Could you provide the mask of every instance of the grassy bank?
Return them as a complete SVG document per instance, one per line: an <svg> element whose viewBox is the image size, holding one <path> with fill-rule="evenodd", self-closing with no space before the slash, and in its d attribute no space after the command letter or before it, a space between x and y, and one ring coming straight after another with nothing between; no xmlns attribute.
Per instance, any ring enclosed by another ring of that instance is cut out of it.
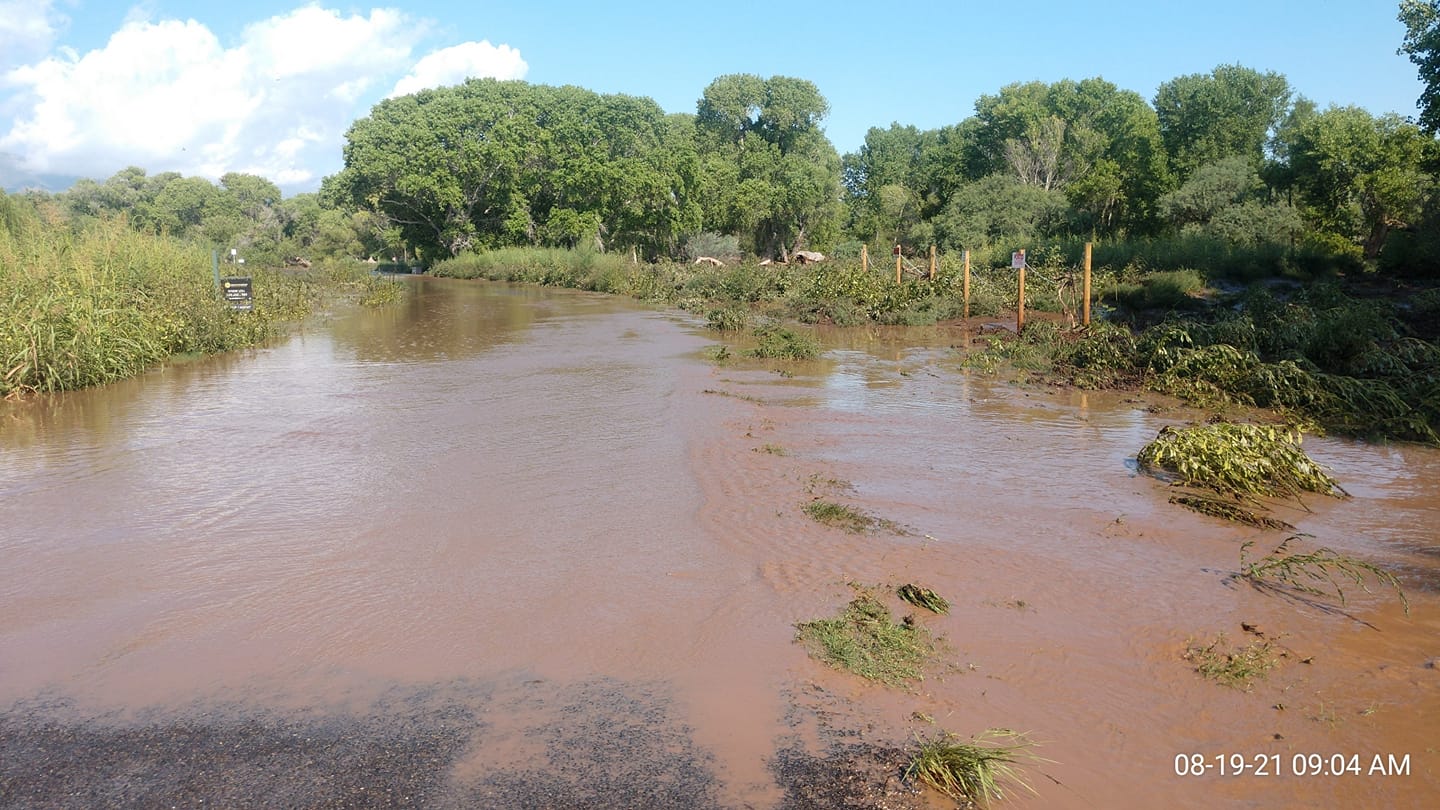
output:
<svg viewBox="0 0 1440 810"><path fill-rule="evenodd" d="M74 231L65 223L46 222L11 199L0 217L0 396L9 397L29 392L66 390L101 384L140 373L148 366L178 354L212 354L261 343L307 313L326 291L343 289L359 297L382 301L392 296L391 283L371 278L365 269L334 266L299 275L250 266L243 272L253 278L254 306L250 312L232 311L216 292L209 249L134 231L122 221L96 221Z"/></svg>

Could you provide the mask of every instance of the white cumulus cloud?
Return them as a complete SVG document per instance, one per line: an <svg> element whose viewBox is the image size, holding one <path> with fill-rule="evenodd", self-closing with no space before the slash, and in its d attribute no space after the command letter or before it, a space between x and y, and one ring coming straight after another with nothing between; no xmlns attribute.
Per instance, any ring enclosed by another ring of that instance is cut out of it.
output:
<svg viewBox="0 0 1440 810"><path fill-rule="evenodd" d="M484 40L477 42L468 42L432 52L417 62L410 72L396 84L389 97L393 97L413 93L423 89L444 87L461 83L470 78L522 79L529 70L519 51L507 45L495 46Z"/></svg>
<svg viewBox="0 0 1440 810"><path fill-rule="evenodd" d="M54 8L54 0L0 0L0 70L8 69L26 60L47 53L53 45L59 30L68 20Z"/></svg>
<svg viewBox="0 0 1440 810"><path fill-rule="evenodd" d="M105 178L128 165L214 178L231 171L254 173L291 188L315 186L321 176L339 168L344 131L399 74L435 87L457 71L464 75L524 76L525 64L515 49L479 41L437 51L416 62L413 53L432 27L398 10L379 8L349 15L312 4L247 25L229 45L201 21L147 18L138 11L102 47L82 54L54 43L58 21L48 2L0 0L0 54L13 28L46 39L46 56L0 71L0 153L10 153L31 171Z"/></svg>

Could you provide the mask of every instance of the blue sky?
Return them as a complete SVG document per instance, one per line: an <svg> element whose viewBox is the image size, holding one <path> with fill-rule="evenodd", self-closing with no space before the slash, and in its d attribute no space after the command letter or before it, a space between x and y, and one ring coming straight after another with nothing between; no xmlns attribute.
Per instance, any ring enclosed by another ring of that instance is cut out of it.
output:
<svg viewBox="0 0 1440 810"><path fill-rule="evenodd" d="M1295 91L1317 101L1413 116L1421 89L1414 65L1395 52L1403 36L1395 0L1211 0L1207 2L907 2L619 2L417 2L342 4L335 2L91 2L87 0L0 0L0 161L33 172L103 178L128 165L216 177L227 171L248 171L276 179L288 193L310 190L341 166L344 129L385 95L487 75L649 96L669 112L691 112L704 87L717 76L737 72L811 79L831 103L826 132L842 153L858 149L868 128L898 122L931 129L970 116L976 99L1012 82L1099 76L1152 100L1159 83L1233 63L1284 74Z"/></svg>

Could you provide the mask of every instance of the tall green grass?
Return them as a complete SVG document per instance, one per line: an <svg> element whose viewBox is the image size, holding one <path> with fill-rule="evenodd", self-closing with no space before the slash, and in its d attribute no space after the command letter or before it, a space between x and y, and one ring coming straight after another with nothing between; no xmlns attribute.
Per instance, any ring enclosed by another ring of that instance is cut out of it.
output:
<svg viewBox="0 0 1440 810"><path fill-rule="evenodd" d="M136 231L121 221L95 221L73 232L67 223L46 221L37 212L9 198L0 232L0 396L79 388L129 377L174 354L215 353L259 343L273 335L281 324L304 316L314 299L316 286L312 281L260 268L245 269L253 279L254 307L250 312L232 311L217 295L208 250Z"/></svg>

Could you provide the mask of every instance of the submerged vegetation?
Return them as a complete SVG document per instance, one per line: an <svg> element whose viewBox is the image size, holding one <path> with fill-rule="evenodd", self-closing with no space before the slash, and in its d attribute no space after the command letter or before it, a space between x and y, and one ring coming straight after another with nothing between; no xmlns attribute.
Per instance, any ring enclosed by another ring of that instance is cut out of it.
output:
<svg viewBox="0 0 1440 810"><path fill-rule="evenodd" d="M1290 544L1301 536L1292 534L1262 558L1251 560L1248 555L1254 541L1245 543L1241 549L1241 563L1238 577L1261 589L1279 592L1293 591L1323 598L1332 598L1343 605L1347 602L1341 581L1352 583L1368 594L1367 579L1372 578L1395 592L1408 616L1410 608L1408 600L1397 578L1383 568L1324 547L1308 552L1290 551Z"/></svg>
<svg viewBox="0 0 1440 810"><path fill-rule="evenodd" d="M1233 499L1226 499L1193 494L1171 496L1170 502L1199 513L1264 529L1293 530L1294 526L1281 520L1264 515L1250 509Z"/></svg>
<svg viewBox="0 0 1440 810"><path fill-rule="evenodd" d="M1141 466L1174 476L1177 484L1202 488L1240 499L1276 498L1299 499L1305 492L1341 497L1346 495L1338 483L1301 449L1301 435L1298 431L1270 426L1222 422L1186 428L1167 427L1137 455Z"/></svg>
<svg viewBox="0 0 1440 810"><path fill-rule="evenodd" d="M1005 798L1008 790L1019 789L1035 794L1021 772L1021 767L1043 761L1030 750L1035 745L1022 735L1006 729L990 729L967 740L948 734L919 742L919 750L912 758L906 770L907 777L916 778L958 802L985 806Z"/></svg>
<svg viewBox="0 0 1440 810"><path fill-rule="evenodd" d="M857 534L861 534L878 529L882 529L899 534L903 533L902 528L892 521L876 517L856 508L820 498L816 498L805 505L804 510L808 516L817 522Z"/></svg>
<svg viewBox="0 0 1440 810"><path fill-rule="evenodd" d="M1262 679L1278 665L1282 652L1268 639L1257 639L1244 646L1225 649L1226 635L1220 632L1214 640L1207 643L1191 641L1181 657L1193 665L1197 673L1203 677L1225 686L1246 690L1250 689L1255 681Z"/></svg>
<svg viewBox="0 0 1440 810"><path fill-rule="evenodd" d="M889 608L870 593L862 589L837 617L798 623L796 638L813 657L835 668L848 671L867 679L890 685L902 685L923 679L924 666L937 654L937 643L926 629L909 618L899 623L892 621Z"/></svg>
<svg viewBox="0 0 1440 810"><path fill-rule="evenodd" d="M1202 514L1265 529L1294 530L1293 525L1264 514L1266 500L1292 499L1303 506L1304 493L1318 493L1335 497L1349 497L1339 483L1301 449L1302 434L1298 429L1223 422L1185 428L1166 427L1138 453L1137 460L1142 467L1159 476L1171 478L1173 486L1189 487L1192 491L1170 497L1170 502Z"/></svg>

